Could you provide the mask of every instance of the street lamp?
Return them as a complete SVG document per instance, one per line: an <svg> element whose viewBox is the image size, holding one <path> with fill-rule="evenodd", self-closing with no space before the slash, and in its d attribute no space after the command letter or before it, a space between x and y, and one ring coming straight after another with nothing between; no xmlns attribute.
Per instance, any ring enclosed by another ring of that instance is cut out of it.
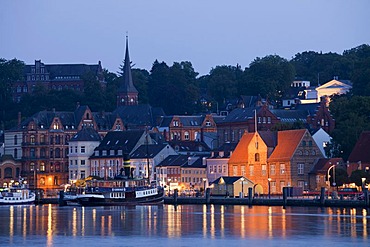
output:
<svg viewBox="0 0 370 247"><path fill-rule="evenodd" d="M244 182L245 178L243 177L241 178L242 188L242 198L244 198Z"/></svg>
<svg viewBox="0 0 370 247"><path fill-rule="evenodd" d="M335 166L337 165L333 164L335 165L331 165L328 169L327 174L327 183L329 187L328 190L330 189L330 177L329 173L332 168L333 170L333 184L331 185L336 186L335 177ZM328 163L331 164L331 163L332 162Z"/></svg>
<svg viewBox="0 0 370 247"><path fill-rule="evenodd" d="M271 198L271 194L270 187L271 178L268 178L268 198L270 199Z"/></svg>
<svg viewBox="0 0 370 247"><path fill-rule="evenodd" d="M206 187L206 183L207 179L205 178L203 178L204 188L204 194L205 196Z"/></svg>

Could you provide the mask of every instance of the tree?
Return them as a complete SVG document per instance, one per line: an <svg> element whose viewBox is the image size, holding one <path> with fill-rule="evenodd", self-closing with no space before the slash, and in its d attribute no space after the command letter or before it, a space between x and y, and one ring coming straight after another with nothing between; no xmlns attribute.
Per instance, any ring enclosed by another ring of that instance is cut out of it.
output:
<svg viewBox="0 0 370 247"><path fill-rule="evenodd" d="M242 75L242 72L239 67L222 65L223 66L217 66L210 71L210 75L207 79L207 87L209 95L214 99L220 104L221 104L227 99L235 98L239 96L238 89L240 79Z"/></svg>
<svg viewBox="0 0 370 247"><path fill-rule="evenodd" d="M132 72L132 76L134 85L138 91L138 96L140 105L141 104L146 104L149 102L148 91L148 87L149 73L147 70L143 69L133 69Z"/></svg>
<svg viewBox="0 0 370 247"><path fill-rule="evenodd" d="M273 100L279 101L284 93L290 86L294 79L295 73L295 69L287 60L276 55L272 55L261 58L257 58L251 63L249 68L245 70L245 78L248 90L252 93L249 95L256 95L260 94L262 97L266 97Z"/></svg>
<svg viewBox="0 0 370 247"><path fill-rule="evenodd" d="M82 78L84 82L84 95L83 100L81 103L85 105L88 105L92 111L98 111L105 110L106 106L104 100L104 96L102 88L100 83L92 72L88 72L82 76Z"/></svg>
<svg viewBox="0 0 370 247"><path fill-rule="evenodd" d="M0 127L4 129L4 128L8 127L7 122L12 120L17 116L16 112L17 110L11 96L12 83L23 79L24 62L16 59L8 60L0 58L0 113L0 121L1 125Z"/></svg>
<svg viewBox="0 0 370 247"><path fill-rule="evenodd" d="M366 178L365 183L369 183L370 181L370 174L364 170L356 170L352 172L349 179L351 183L355 183L358 186L362 186L362 178Z"/></svg>
<svg viewBox="0 0 370 247"><path fill-rule="evenodd" d="M330 106L330 110L333 116L336 121L336 125L333 131L332 136L337 149L340 146L339 155L346 161L362 131L366 130L370 130L370 96L358 96L342 95L333 97Z"/></svg>

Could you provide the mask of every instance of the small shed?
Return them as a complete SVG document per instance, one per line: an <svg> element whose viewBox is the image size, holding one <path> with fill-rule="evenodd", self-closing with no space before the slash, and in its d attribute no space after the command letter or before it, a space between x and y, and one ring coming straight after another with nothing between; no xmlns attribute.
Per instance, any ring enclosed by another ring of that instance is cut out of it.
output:
<svg viewBox="0 0 370 247"><path fill-rule="evenodd" d="M211 194L214 196L221 196L240 197L240 195L245 198L245 195L248 195L248 190L249 188L253 188L254 184L252 181L242 176L222 176L214 181L212 184Z"/></svg>

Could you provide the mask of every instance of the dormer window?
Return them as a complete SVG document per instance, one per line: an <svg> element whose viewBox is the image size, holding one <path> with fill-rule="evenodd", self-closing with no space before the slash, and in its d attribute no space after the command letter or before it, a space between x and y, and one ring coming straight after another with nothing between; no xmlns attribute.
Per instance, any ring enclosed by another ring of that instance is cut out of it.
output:
<svg viewBox="0 0 370 247"><path fill-rule="evenodd" d="M174 127L178 127L179 125L179 121L175 120L174 122L173 120L173 125Z"/></svg>
<svg viewBox="0 0 370 247"><path fill-rule="evenodd" d="M211 126L211 123L208 119L205 124L208 128L209 127Z"/></svg>

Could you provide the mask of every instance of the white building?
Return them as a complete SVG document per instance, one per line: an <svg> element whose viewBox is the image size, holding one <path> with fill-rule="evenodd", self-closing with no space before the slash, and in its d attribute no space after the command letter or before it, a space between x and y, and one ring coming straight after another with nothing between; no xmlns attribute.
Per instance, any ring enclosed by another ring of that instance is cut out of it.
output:
<svg viewBox="0 0 370 247"><path fill-rule="evenodd" d="M331 137L326 131L321 128L314 133L313 133L312 137L316 143L320 150L324 156L324 157L328 158L325 152L324 148L330 143Z"/></svg>
<svg viewBox="0 0 370 247"><path fill-rule="evenodd" d="M69 181L74 182L79 179L83 179L90 176L90 166L89 157L93 154L94 150L100 143L101 139L98 133L93 128L85 127L80 131L72 138L70 139L69 144L69 156L68 154L69 162Z"/></svg>

